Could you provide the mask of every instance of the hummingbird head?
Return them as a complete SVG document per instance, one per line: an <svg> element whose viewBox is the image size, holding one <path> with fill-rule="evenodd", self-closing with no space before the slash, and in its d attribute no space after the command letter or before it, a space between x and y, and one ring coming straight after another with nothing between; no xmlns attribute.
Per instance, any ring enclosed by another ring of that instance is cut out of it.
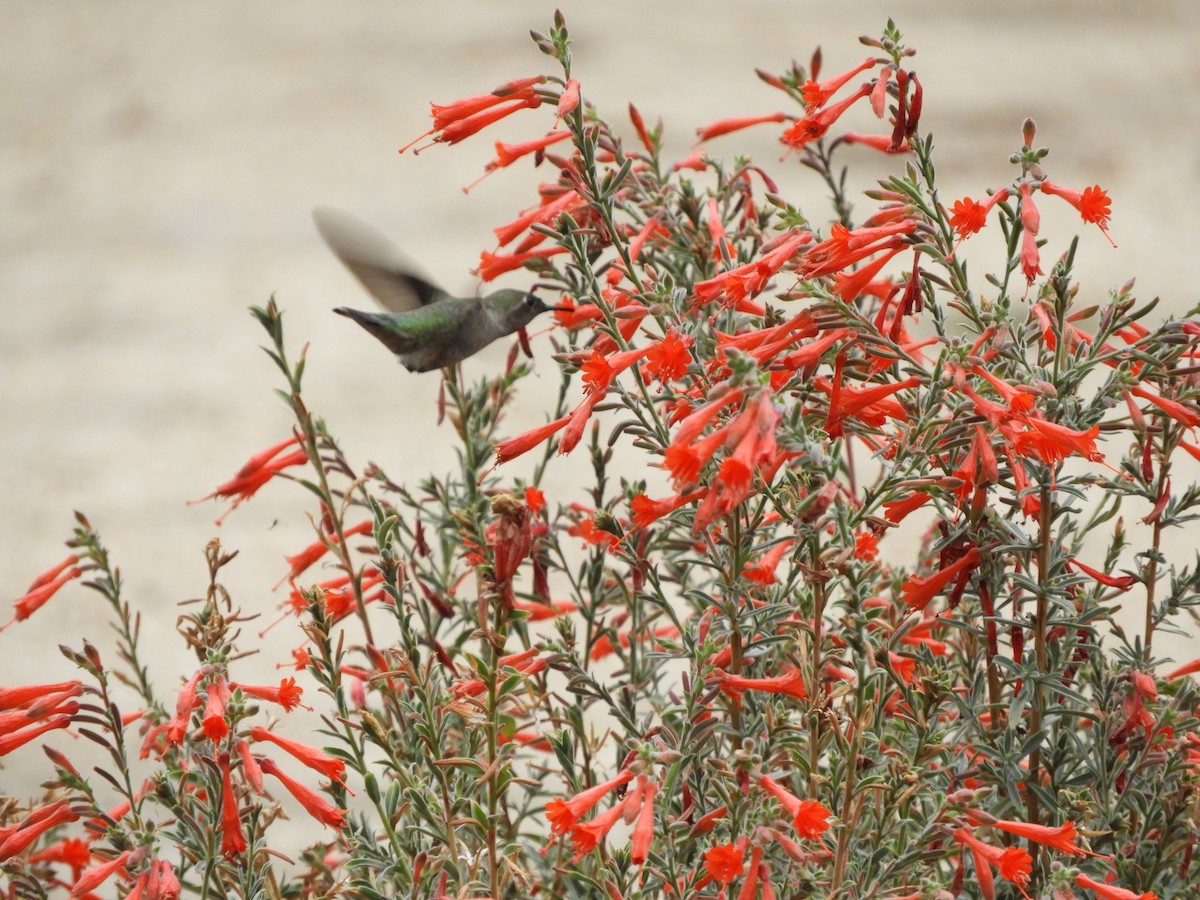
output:
<svg viewBox="0 0 1200 900"><path fill-rule="evenodd" d="M563 309L560 307L548 305L531 291L523 291L512 289L504 289L491 294L484 298L482 302L500 324L510 333L524 327L542 312Z"/></svg>

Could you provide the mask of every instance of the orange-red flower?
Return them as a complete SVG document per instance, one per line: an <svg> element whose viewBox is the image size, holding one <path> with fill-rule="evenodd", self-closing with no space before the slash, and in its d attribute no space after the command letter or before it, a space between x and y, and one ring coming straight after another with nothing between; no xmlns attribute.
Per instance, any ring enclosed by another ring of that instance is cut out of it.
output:
<svg viewBox="0 0 1200 900"><path fill-rule="evenodd" d="M485 251L481 254L479 266L474 270L484 282L493 280L503 274L521 267L531 260L536 259L545 260L552 256L567 252L565 247L554 246L554 247L535 249L509 254L498 254Z"/></svg>
<svg viewBox="0 0 1200 900"><path fill-rule="evenodd" d="M682 378L687 372L692 360L689 348L694 340L690 337L682 337L676 329L671 328L664 337L647 348L646 360L643 366L644 377L655 379L664 385Z"/></svg>
<svg viewBox="0 0 1200 900"><path fill-rule="evenodd" d="M317 540L294 556L284 557L290 566L288 574L279 584L287 580L296 578L314 564L338 542L335 534ZM365 520L344 530L344 536L368 534L372 531L374 524L372 520Z"/></svg>
<svg viewBox="0 0 1200 900"><path fill-rule="evenodd" d="M749 581L762 585L768 585L776 582L775 571L784 556L794 543L794 539L788 538L774 545L753 562L745 566L743 570L743 576Z"/></svg>
<svg viewBox="0 0 1200 900"><path fill-rule="evenodd" d="M1068 560L1068 566L1076 568L1101 584L1122 590L1128 590L1140 582L1139 578L1131 575L1123 576L1114 576L1093 568L1073 557Z"/></svg>
<svg viewBox="0 0 1200 900"><path fill-rule="evenodd" d="M269 758L265 758L260 761L261 770L279 780L284 786L315 820L339 830L345 826L345 810L336 808L315 791L283 773L275 762Z"/></svg>
<svg viewBox="0 0 1200 900"><path fill-rule="evenodd" d="M570 838L575 854L574 858L576 862L600 845L614 825L622 818L624 811L624 803L619 803L588 821L570 826Z"/></svg>
<svg viewBox="0 0 1200 900"><path fill-rule="evenodd" d="M38 576L23 595L14 602L14 619L4 626L0 627L0 632L13 622L26 620L43 605L68 582L82 576L84 570L73 564L79 560L74 554L61 563Z"/></svg>
<svg viewBox="0 0 1200 900"><path fill-rule="evenodd" d="M721 884L727 886L733 879L741 876L744 871L744 851L733 843L715 846L707 850L704 855L706 872L709 877Z"/></svg>
<svg viewBox="0 0 1200 900"><path fill-rule="evenodd" d="M16 825L0 829L0 862L7 860L21 853L35 842L42 834L63 824L75 821L80 817L72 810L64 799L33 810Z"/></svg>
<svg viewBox="0 0 1200 900"><path fill-rule="evenodd" d="M211 494L190 503L199 503L215 498L233 499L232 505L217 521L218 526L239 505L252 497L262 487L285 468L305 464L308 460L306 452L300 449L283 456L277 456L282 450L300 442L299 436L294 436L255 455L240 468L234 478L220 485Z"/></svg>
<svg viewBox="0 0 1200 900"><path fill-rule="evenodd" d="M803 838L818 840L829 827L828 818L832 812L816 800L801 800L793 816L793 825L799 835Z"/></svg>
<svg viewBox="0 0 1200 900"><path fill-rule="evenodd" d="M868 58L860 64L832 78L820 83L810 80L806 81L801 88L801 95L807 111L812 112L824 106L832 96L856 75L875 66L877 62L875 58Z"/></svg>
<svg viewBox="0 0 1200 900"><path fill-rule="evenodd" d="M1099 425L1094 425L1086 431L1078 431L1043 419L1025 418L1027 429L1017 434L1014 443L1014 450L1019 455L1034 455L1049 465L1054 465L1070 455L1077 454L1091 461L1103 461L1103 456L1096 448L1095 441L1099 434Z"/></svg>
<svg viewBox="0 0 1200 900"><path fill-rule="evenodd" d="M219 676L207 683L205 711L202 717L201 726L204 735L215 744L225 737L229 731L229 726L225 719L226 706L230 697L230 692L224 678Z"/></svg>
<svg viewBox="0 0 1200 900"><path fill-rule="evenodd" d="M954 839L968 847L974 857L977 876L982 885L990 885L991 876L990 867L995 865L1003 878L1017 885L1024 896L1032 869L1032 858L1028 852L1016 846L1006 848L990 845L976 838L968 828L958 828L954 833ZM990 894L989 890L985 887L985 895Z"/></svg>
<svg viewBox="0 0 1200 900"><path fill-rule="evenodd" d="M310 709L299 702L304 690L297 685L294 677L289 677L281 680L278 686L268 685L249 685L242 683L232 683L231 686L240 690L244 693L254 697L281 705L287 712L299 706Z"/></svg>
<svg viewBox="0 0 1200 900"><path fill-rule="evenodd" d="M630 861L636 865L641 865L646 862L654 834L654 806L653 799L659 789L657 784L641 774L638 778L637 792L629 802L640 802L640 808L632 830L630 846Z"/></svg>
<svg viewBox="0 0 1200 900"><path fill-rule="evenodd" d="M602 798L617 788L626 784L634 778L633 773L626 769L607 781L581 792L566 800L555 798L546 803L546 817L551 826L551 840L567 833Z"/></svg>
<svg viewBox="0 0 1200 900"><path fill-rule="evenodd" d="M901 589L903 601L912 609L921 610L952 581L965 576L978 565L980 557L978 548L972 547L953 563L929 576L910 575L903 584Z"/></svg>
<svg viewBox="0 0 1200 900"><path fill-rule="evenodd" d="M232 786L229 753L222 753L217 759L222 778L221 825L222 838L221 849L222 855L230 857L239 855L247 850L247 842L241 825L236 798Z"/></svg>
<svg viewBox="0 0 1200 900"><path fill-rule="evenodd" d="M581 367L581 379L590 391L602 393L607 391L613 378L648 354L651 346L610 353L607 357L594 350Z"/></svg>
<svg viewBox="0 0 1200 900"><path fill-rule="evenodd" d="M707 489L699 489L686 493L673 495L655 500L642 493L636 494L629 503L634 527L643 529L648 527L662 517L705 495Z"/></svg>
<svg viewBox="0 0 1200 900"><path fill-rule="evenodd" d="M1064 199L1078 211L1085 222L1096 224L1112 246L1116 246L1108 232L1108 222L1111 211L1111 201L1106 191L1096 185L1084 189L1080 191L1064 188L1047 179L1043 179L1038 185L1041 191Z"/></svg>
<svg viewBox="0 0 1200 900"><path fill-rule="evenodd" d="M332 780L344 785L345 765L343 761L312 746L280 736L261 726L255 726L250 733L251 740L272 742L284 750L306 766Z"/></svg>
<svg viewBox="0 0 1200 900"><path fill-rule="evenodd" d="M1023 231L1020 255L1022 270L1030 284L1041 273L1037 241L1040 225L1040 215L1032 198L1032 189L1030 183L1026 182L1019 185L1020 203L1020 215Z"/></svg>
<svg viewBox="0 0 1200 900"><path fill-rule="evenodd" d="M986 222L987 215L996 204L1008 199L1010 192L1006 187L991 194L981 203L969 198L958 200L952 205L949 223L959 236L958 243L982 229Z"/></svg>
<svg viewBox="0 0 1200 900"><path fill-rule="evenodd" d="M1105 900L1157 900L1156 894L1148 891L1140 894L1130 890L1113 885L1096 881L1082 873L1078 873L1074 879L1078 886L1088 888Z"/></svg>
<svg viewBox="0 0 1200 900"><path fill-rule="evenodd" d="M751 678L729 673L718 668L714 674L714 681L727 696L738 700L746 691L751 690L790 696L801 700L808 696L802 674L797 668L791 668L778 676L759 678Z"/></svg>
<svg viewBox="0 0 1200 900"><path fill-rule="evenodd" d="M1018 836L1052 848L1060 852L1074 856L1097 855L1091 853L1074 842L1077 835L1075 823L1068 821L1059 826L1046 826L1019 821L988 818L984 823Z"/></svg>
<svg viewBox="0 0 1200 900"><path fill-rule="evenodd" d="M822 137L828 130L854 103L870 94L873 86L869 83L865 83L852 95L832 106L809 112L782 133L781 141L792 149L801 149L809 143Z"/></svg>
<svg viewBox="0 0 1200 900"><path fill-rule="evenodd" d="M778 123L786 121L791 117L781 112L770 114L724 119L696 129L698 141L702 142L720 136L760 124L769 123Z"/></svg>
<svg viewBox="0 0 1200 900"><path fill-rule="evenodd" d="M560 119L576 109L580 101L580 85L578 81L574 79L569 79L564 87L557 104L556 115L558 119Z"/></svg>
<svg viewBox="0 0 1200 900"><path fill-rule="evenodd" d="M71 885L70 892L71 897L85 897L119 871L123 869L135 852L131 850L125 850L121 854L88 870Z"/></svg>

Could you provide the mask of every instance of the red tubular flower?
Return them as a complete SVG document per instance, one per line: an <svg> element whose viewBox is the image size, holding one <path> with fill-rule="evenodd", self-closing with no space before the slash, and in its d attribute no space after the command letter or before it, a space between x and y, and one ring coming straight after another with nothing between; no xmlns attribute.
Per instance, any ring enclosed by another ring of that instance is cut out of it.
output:
<svg viewBox="0 0 1200 900"><path fill-rule="evenodd" d="M981 230L985 226L987 216L993 206L1009 198L1010 192L1006 187L991 194L981 203L969 198L964 198L955 202L951 207L949 223L959 236L954 248L969 236Z"/></svg>
<svg viewBox="0 0 1200 900"><path fill-rule="evenodd" d="M646 862L654 834L654 808L653 799L659 788L657 784L643 776L639 776L639 783L641 806L631 834L630 851L630 861L637 866Z"/></svg>
<svg viewBox="0 0 1200 900"><path fill-rule="evenodd" d="M756 844L751 848L751 858L749 862L747 877L737 895L737 900L754 900L758 893L760 870L760 864L765 851L763 846ZM766 889L769 885L764 885L764 894Z"/></svg>
<svg viewBox="0 0 1200 900"><path fill-rule="evenodd" d="M226 704L230 698L230 693L224 678L219 676L208 683L206 690L206 702L201 724L202 731L206 737L216 743L223 739L229 732L228 724L225 719Z"/></svg>
<svg viewBox="0 0 1200 900"><path fill-rule="evenodd" d="M745 117L738 117L721 120L708 125L696 129L698 143L720 136L760 124L769 123L779 123L789 120L791 117L781 112L776 113Z"/></svg>
<svg viewBox="0 0 1200 900"><path fill-rule="evenodd" d="M566 426L571 418L569 414L547 424L537 427L500 443L496 444L496 464L499 465L509 461L539 445Z"/></svg>
<svg viewBox="0 0 1200 900"><path fill-rule="evenodd" d="M727 887L732 880L742 875L744 871L744 851L733 843L713 846L705 852L705 867L708 877Z"/></svg>
<svg viewBox="0 0 1200 900"><path fill-rule="evenodd" d="M931 499L931 495L922 491L915 491L898 499L884 502L883 507L885 511L884 516L890 523L897 524L911 513L922 506Z"/></svg>
<svg viewBox="0 0 1200 900"><path fill-rule="evenodd" d="M261 770L279 780L284 786L315 820L339 830L345 826L345 810L336 808L315 791L289 777L281 771L275 762L267 757L260 761Z"/></svg>
<svg viewBox="0 0 1200 900"><path fill-rule="evenodd" d="M962 557L934 574L926 577L911 574L902 585L902 599L908 607L915 610L922 610L952 581L962 575L964 576L979 563L980 555L977 548L971 547Z"/></svg>
<svg viewBox="0 0 1200 900"><path fill-rule="evenodd" d="M70 891L70 897L85 897L119 871L123 869L133 855L134 851L126 850L116 857L88 870L77 880L72 885Z"/></svg>
<svg viewBox="0 0 1200 900"><path fill-rule="evenodd" d="M903 244L896 244L881 255L867 264L852 272L840 272L834 279L833 291L846 302L850 303L863 293L867 286L890 260L906 248Z"/></svg>
<svg viewBox="0 0 1200 900"><path fill-rule="evenodd" d="M474 271L485 282L493 280L500 275L524 266L526 262L535 259L545 260L551 256L567 252L567 248L555 246L510 254L496 254L485 251L481 253L480 264Z"/></svg>
<svg viewBox="0 0 1200 900"><path fill-rule="evenodd" d="M725 672L719 669L715 672L714 679L722 691L732 698L739 699L748 689L768 693L785 695L804 700L808 695L801 672L797 669L792 668L778 676L759 678L750 678Z"/></svg>
<svg viewBox="0 0 1200 900"><path fill-rule="evenodd" d="M858 144L866 146L883 153L892 154L901 154L911 152L912 148L907 140L903 140L898 144L894 144L892 135L886 134L861 134L849 132L839 136L841 142L847 144Z"/></svg>
<svg viewBox="0 0 1200 900"><path fill-rule="evenodd" d="M294 556L284 557L289 565L289 574L276 585L277 587L287 580L296 578L319 560L333 546L337 544L336 536L331 535L314 542ZM372 531L374 522L370 520L365 520L344 530L344 536L368 534Z"/></svg>
<svg viewBox="0 0 1200 900"><path fill-rule="evenodd" d="M907 421L907 413L902 404L891 398L892 394L921 385L921 379L917 376L911 376L898 382L855 388L846 385L841 378L841 361L839 360L833 381L823 377L815 380L813 386L830 394L830 403L824 428L831 437L842 436L845 419L856 418L874 427L879 427L889 420Z"/></svg>
<svg viewBox="0 0 1200 900"><path fill-rule="evenodd" d="M1032 186L1027 182L1020 185L1019 190L1021 199L1020 208L1020 215L1023 228L1021 254L1022 270L1030 284L1041 273L1037 238L1040 225L1040 215L1032 198Z"/></svg>
<svg viewBox="0 0 1200 900"><path fill-rule="evenodd" d="M1129 590L1141 581L1135 576L1113 576L1091 567L1073 557L1068 560L1069 567L1077 568L1082 572L1105 586L1125 590Z"/></svg>
<svg viewBox="0 0 1200 900"><path fill-rule="evenodd" d="M247 846L247 842L241 825L236 798L232 786L229 753L222 753L218 758L218 764L222 777L221 824L222 837L221 852L227 858L245 853Z"/></svg>
<svg viewBox="0 0 1200 900"><path fill-rule="evenodd" d="M596 816L591 820L571 826L570 831L570 839L575 852L574 861L578 862L584 856L596 849L602 843L613 826L623 817L623 803L618 803L610 809Z"/></svg>
<svg viewBox="0 0 1200 900"><path fill-rule="evenodd" d="M581 367L581 379L591 392L606 392L613 378L647 355L652 347L649 346L611 353L607 357L594 350Z"/></svg>
<svg viewBox="0 0 1200 900"><path fill-rule="evenodd" d="M66 801L57 801L31 811L18 825L0 829L0 862L7 860L19 854L29 847L44 833L66 823L75 821L80 817L69 806Z"/></svg>
<svg viewBox="0 0 1200 900"><path fill-rule="evenodd" d="M558 455L564 455L570 453L577 445L582 437L585 426L596 406L605 396L605 391L594 391L587 394L583 400L568 417L558 448Z"/></svg>
<svg viewBox="0 0 1200 900"><path fill-rule="evenodd" d="M0 687L0 710L28 707L42 698L54 694L60 694L64 697L77 696L83 694L83 687L81 681L73 680L64 682L14 687Z"/></svg>
<svg viewBox="0 0 1200 900"><path fill-rule="evenodd" d="M646 360L643 366L643 377L647 379L656 379L662 384L678 380L686 374L692 360L689 348L693 342L692 338L682 336L672 327L664 337L647 348Z"/></svg>
<svg viewBox="0 0 1200 900"><path fill-rule="evenodd" d="M485 128L522 109L540 107L541 99L531 90L515 93L509 96L500 98L498 104L481 110L473 114L447 123L433 138L434 142L453 144L459 142ZM499 103L508 103L508 105L499 105Z"/></svg>
<svg viewBox="0 0 1200 900"><path fill-rule="evenodd" d="M191 712L199 703L197 696L199 682L204 674L203 670L197 670L181 690L177 698L176 714L169 720L167 728L167 737L170 742L176 744L181 743L185 736L190 720Z"/></svg>
<svg viewBox="0 0 1200 900"><path fill-rule="evenodd" d="M260 726L255 726L250 733L251 739L257 741L268 741L274 743L309 768L345 786L345 762L314 747L282 737ZM264 763L263 769L267 771Z"/></svg>
<svg viewBox="0 0 1200 900"><path fill-rule="evenodd" d="M529 507L510 495L495 497L491 510L498 516L487 527L486 539L492 551L493 575L496 584L511 594L511 581L523 561L528 557L533 539L533 518Z"/></svg>
<svg viewBox="0 0 1200 900"><path fill-rule="evenodd" d="M90 846L87 840L77 838L68 838L56 842L31 855L28 859L31 864L47 862L57 863L69 866L72 870L71 881L77 880L91 860ZM5 858L0 850L0 859Z"/></svg>
<svg viewBox="0 0 1200 900"><path fill-rule="evenodd" d="M807 144L822 137L828 130L854 103L870 94L873 87L869 82L860 86L856 92L844 100L830 107L807 113L803 119L797 121L782 133L781 141L791 149L801 149Z"/></svg>
<svg viewBox="0 0 1200 900"><path fill-rule="evenodd" d="M1128 393L1146 400L1161 410L1174 420L1188 427L1195 427L1200 426L1200 415L1191 408L1179 402L1158 396L1151 393L1139 385L1132 387Z"/></svg>
<svg viewBox="0 0 1200 900"><path fill-rule="evenodd" d="M1099 433L1099 425L1094 425L1086 431L1078 431L1041 419L1027 418L1028 429L1017 434L1013 447L1018 455L1034 455L1049 465L1055 465L1069 455L1077 454L1090 461L1103 461L1103 455L1096 450L1095 441Z"/></svg>
<svg viewBox="0 0 1200 900"><path fill-rule="evenodd" d="M217 487L211 494L190 503L200 503L214 498L233 499L232 505L217 521L218 526L235 509L242 503L251 498L261 487L286 468L307 463L308 459L305 450L298 450L281 457L276 456L280 451L289 446L299 443L299 437L293 437L255 455L240 469L234 478Z"/></svg>
<svg viewBox="0 0 1200 900"><path fill-rule="evenodd" d="M704 496L708 489L699 489L683 494L678 494L657 500L653 500L642 493L636 494L630 502L630 507L634 527L645 529L662 517Z"/></svg>
<svg viewBox="0 0 1200 900"><path fill-rule="evenodd" d="M1098 856L1075 844L1077 834L1075 824L1070 820L1059 826L1047 826L1018 821L998 819L994 820L988 819L985 824L1054 849L1062 853L1073 856Z"/></svg>
<svg viewBox="0 0 1200 900"><path fill-rule="evenodd" d="M990 866L995 865L1003 878L1015 884L1024 894L1032 869L1032 859L1028 852L1018 847L1003 848L990 845L976 838L968 828L958 828L954 833L954 839L968 847L972 852L975 862L977 877L985 878L990 881Z"/></svg>
<svg viewBox="0 0 1200 900"><path fill-rule="evenodd" d="M786 264L798 254L801 248L812 240L811 232L804 231L792 231L783 235L758 259L733 268L710 279L694 283L692 307L697 308L719 298L723 298L723 305L737 308L764 290L772 277Z"/></svg>
<svg viewBox="0 0 1200 900"><path fill-rule="evenodd" d="M266 685L249 685L241 683L234 683L230 686L237 688L247 695L278 704L289 712L298 706L312 709L299 702L304 690L297 685L294 677L289 677L281 680L278 686Z"/></svg>
<svg viewBox="0 0 1200 900"><path fill-rule="evenodd" d="M571 830L582 816L586 814L601 799L612 791L630 782L634 776L629 770L623 770L617 775L608 781L585 790L566 800L555 798L546 803L546 817L551 826L551 841Z"/></svg>
<svg viewBox="0 0 1200 900"><path fill-rule="evenodd" d="M773 795L780 802L788 816L795 818L801 810L801 800L768 775L761 775L759 781L759 785Z"/></svg>
<svg viewBox="0 0 1200 900"><path fill-rule="evenodd" d="M494 229L499 246L504 247L535 224L551 225L560 214L583 205L583 199L575 190L569 190L556 197L524 211L512 222Z"/></svg>
<svg viewBox="0 0 1200 900"><path fill-rule="evenodd" d="M793 825L798 834L803 838L819 840L829 826L828 817L832 814L830 810L817 801L813 800L802 800L793 815Z"/></svg>
<svg viewBox="0 0 1200 900"><path fill-rule="evenodd" d="M241 760L243 775L255 793L261 796L263 792L262 770L257 760L250 751L249 744L243 740L238 740L235 746Z"/></svg>
<svg viewBox="0 0 1200 900"><path fill-rule="evenodd" d="M558 102L556 112L556 121L567 115L578 107L580 100L580 85L578 81L574 79L569 79L564 88Z"/></svg>
<svg viewBox="0 0 1200 900"><path fill-rule="evenodd" d="M789 538L776 544L768 550L758 559L743 569L743 576L751 582L762 585L768 585L776 582L775 571L784 555L794 543L794 539Z"/></svg>
<svg viewBox="0 0 1200 900"><path fill-rule="evenodd" d="M799 268L803 275L809 278L833 274L856 264L866 258L898 246L897 237L914 232L917 224L910 218L906 217L883 225L869 226L851 230L839 223L832 225L829 238L811 247L805 254Z"/></svg>
<svg viewBox="0 0 1200 900"><path fill-rule="evenodd" d="M823 107L833 95L855 76L864 71L873 68L878 62L873 58L868 58L859 65L821 83L809 79L801 88L801 92L806 111L810 113ZM873 89L874 85L866 85Z"/></svg>
<svg viewBox="0 0 1200 900"><path fill-rule="evenodd" d="M1085 222L1096 224L1112 246L1116 246L1108 232L1108 222L1111 212L1111 201L1107 193L1096 184L1081 191L1072 190L1061 187L1046 179L1037 184L1041 191L1064 199L1078 211Z"/></svg>
<svg viewBox="0 0 1200 900"><path fill-rule="evenodd" d="M64 713L37 720L37 724L18 731L0 735L0 756L6 755L49 731L67 727L72 723L73 714Z"/></svg>
<svg viewBox="0 0 1200 900"><path fill-rule="evenodd" d="M46 580L50 572L46 573L39 577L25 594L14 602L14 619L0 629L6 628L14 622L26 620L43 605L68 582L82 576L83 570L76 566L62 573L60 566L52 571L57 577L51 576Z"/></svg>
<svg viewBox="0 0 1200 900"><path fill-rule="evenodd" d="M1105 900L1157 900L1156 895L1152 892L1137 893L1114 885L1102 883L1094 880L1083 873L1078 873L1074 879L1078 886L1088 888Z"/></svg>

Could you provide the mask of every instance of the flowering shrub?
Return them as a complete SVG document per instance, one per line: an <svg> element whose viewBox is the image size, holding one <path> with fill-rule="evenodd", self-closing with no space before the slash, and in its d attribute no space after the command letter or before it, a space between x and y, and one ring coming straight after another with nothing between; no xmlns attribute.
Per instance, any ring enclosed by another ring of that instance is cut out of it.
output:
<svg viewBox="0 0 1200 900"><path fill-rule="evenodd" d="M0 755L69 728L105 748L110 762L87 775L56 744L45 747L55 773L41 799L15 798L0 806L0 859L10 896L86 895L107 882L125 897L223 896L737 898L1176 897L1192 886L1200 731L1192 663L1166 672L1154 638L1200 602L1200 571L1168 557L1166 536L1195 519L1200 489L1182 484L1200 417L1200 319L1155 322L1128 285L1084 306L1071 276L1075 245L1040 234L1038 204L1066 202L1107 238L1110 200L1100 187L1063 187L1044 168L1032 121L991 189L947 204L939 195L912 52L891 22L858 67L821 81L820 61L761 79L784 96L787 110L709 124L690 158L664 159L661 132L630 107L634 138L624 141L572 78L568 32L560 15L535 44L562 69L434 109L426 142L454 144L513 114L543 136L497 149L484 174L529 160L552 178L479 261L483 281L522 267L555 295L561 392L544 425L513 435L503 422L529 369L514 346L503 372L472 384L447 369L441 412L460 442L454 474L418 479L355 466L301 397L304 357L291 356L275 302L256 310L296 422L292 435L257 455L211 495L239 505L276 480L290 480L313 496L314 542L289 558L287 606L301 625L293 675L272 686L240 681L239 611L218 580L230 554L211 543L207 599L180 618L180 634L199 662L187 682L163 698L141 660L137 624L99 534L81 515L67 559L37 578L15 608L21 621L77 579L110 602L118 636L115 665L90 643L64 651L81 669L80 681L0 688ZM747 127L778 129L786 165L804 164L828 187L832 216L800 209L748 158L723 163L710 150ZM852 143L890 155L896 165L854 218L839 154ZM289 864L272 849L271 834L289 794L311 820L315 844ZM588 455L593 478L574 493L551 497L540 486L557 453ZM984 230L1003 239L993 272L970 278L958 246ZM881 124L875 134L838 133L839 118L854 105L869 106ZM1112 626L1115 600L1143 611L1137 635ZM307 742L277 733L292 718L307 722Z"/></svg>

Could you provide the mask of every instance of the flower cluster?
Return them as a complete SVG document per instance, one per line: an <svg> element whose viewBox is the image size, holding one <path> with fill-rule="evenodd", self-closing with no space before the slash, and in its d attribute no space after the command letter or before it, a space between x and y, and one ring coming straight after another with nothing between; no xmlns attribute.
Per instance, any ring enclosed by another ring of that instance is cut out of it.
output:
<svg viewBox="0 0 1200 900"><path fill-rule="evenodd" d="M0 756L73 731L104 748L109 762L85 769L54 747L47 797L0 808L0 869L18 895L32 884L81 896L112 883L128 896L300 896L779 898L805 896L1140 898L1183 896L1195 882L1193 818L1200 767L1200 660L1167 666L1158 634L1200 606L1200 568L1172 557L1170 535L1196 518L1200 489L1182 484L1200 449L1200 322L1196 310L1157 322L1127 284L1094 306L1077 304L1073 244L1043 232L1036 202L1063 199L1108 238L1111 202L1102 188L1065 189L1045 172L1032 121L997 181L947 205L941 201L913 50L890 21L863 61L823 78L821 58L762 78L788 109L725 119L697 130L702 145L682 160L664 153L663 131L630 106L631 141L587 100L562 16L533 40L558 68L432 110L428 144L457 144L502 119L530 123L527 140L498 144L483 174L528 165L552 173L478 261L481 281L526 271L557 298L548 349L561 379L557 402L524 431L505 425L531 367L513 346L504 369L472 382L459 368L444 371L437 418L454 430L457 468L419 481L353 463L305 403L275 302L257 310L296 422L291 437L258 454L207 498L243 503L274 482L295 482L315 501L307 535L279 567L281 626L299 623L288 678L251 676L240 627L246 617L219 580L232 555L210 543L205 597L179 617L179 631L197 660L164 700L138 654L138 623L96 530L81 516L68 556L23 593L4 639L77 578L110 603L119 647L114 666L91 644L63 650L83 674L78 681L0 690ZM789 165L807 166L831 191L832 215L800 209L752 159L718 160L710 147L752 127L776 127ZM837 165L871 151L893 166L858 219ZM316 841L291 868L277 866L270 827L287 810L302 810ZM959 245L984 231L1004 237L998 267L981 283L969 278ZM842 118L858 107L880 124L868 134L846 131ZM1117 601L1140 611L1140 631L1111 627Z"/></svg>

